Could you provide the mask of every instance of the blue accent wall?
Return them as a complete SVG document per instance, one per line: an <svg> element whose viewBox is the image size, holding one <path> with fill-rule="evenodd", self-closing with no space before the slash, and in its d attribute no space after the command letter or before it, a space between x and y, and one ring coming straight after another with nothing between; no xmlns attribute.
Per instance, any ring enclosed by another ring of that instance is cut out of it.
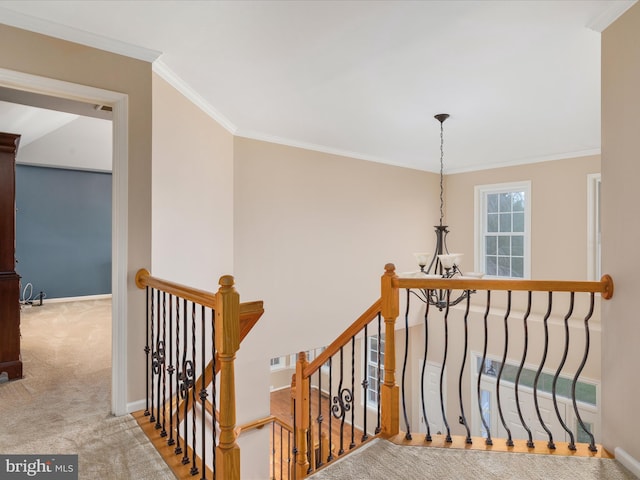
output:
<svg viewBox="0 0 640 480"><path fill-rule="evenodd" d="M30 282L33 286L33 298L41 291L49 298L57 298L104 294L111 294L111 242L112 174L20 165L16 165L16 257L18 261L15 269L22 278L22 289Z"/></svg>

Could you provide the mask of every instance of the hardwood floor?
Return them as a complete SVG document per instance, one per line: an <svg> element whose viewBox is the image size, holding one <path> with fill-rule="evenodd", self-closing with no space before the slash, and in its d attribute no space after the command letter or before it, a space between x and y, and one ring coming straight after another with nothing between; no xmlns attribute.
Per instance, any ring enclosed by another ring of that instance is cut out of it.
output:
<svg viewBox="0 0 640 480"><path fill-rule="evenodd" d="M345 453L361 444L363 434L362 430L354 427L352 432L349 414L345 420L341 436L341 419L335 418L331 413L328 395L322 394L319 399L317 390L313 390L311 397L311 411L313 438L313 442L317 450L321 436L326 438L322 461L324 464L329 454L329 447L334 457L338 457L341 451ZM289 478L286 466L292 464L294 460L292 456L287 455L287 445L293 446L293 435L289 435L287 431L276 426L272 432L271 449L273 453L271 469L272 477L279 480ZM293 428L293 414L291 404L291 397L290 388L271 392L271 401L270 414ZM322 422L318 423L319 404L321 404ZM280 476L281 464L283 476ZM329 437L329 428L332 432ZM283 456L279 456L282 450Z"/></svg>

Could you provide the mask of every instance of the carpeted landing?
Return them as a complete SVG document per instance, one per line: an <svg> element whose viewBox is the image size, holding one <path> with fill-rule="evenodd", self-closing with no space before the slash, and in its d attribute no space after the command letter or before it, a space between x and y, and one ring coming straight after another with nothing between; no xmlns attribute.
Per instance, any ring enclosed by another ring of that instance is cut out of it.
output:
<svg viewBox="0 0 640 480"><path fill-rule="evenodd" d="M110 414L111 390L111 300L96 300L68 303L51 303L23 310L21 317L22 351L24 378L0 385L0 454L79 454L79 479L124 480L153 480L176 479L130 415L115 417Z"/></svg>
<svg viewBox="0 0 640 480"><path fill-rule="evenodd" d="M307 478L314 480L349 480L432 479L509 480L631 480L637 478L613 459L540 455L521 453L488 452L429 447L407 446L399 446L382 439L375 439L358 450Z"/></svg>

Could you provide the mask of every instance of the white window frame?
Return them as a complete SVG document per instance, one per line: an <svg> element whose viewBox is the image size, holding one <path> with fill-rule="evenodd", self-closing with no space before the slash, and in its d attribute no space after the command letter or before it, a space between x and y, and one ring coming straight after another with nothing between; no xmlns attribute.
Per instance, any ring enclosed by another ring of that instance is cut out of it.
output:
<svg viewBox="0 0 640 480"><path fill-rule="evenodd" d="M485 256L486 249L485 240L485 228L487 204L487 194L502 193L517 191L525 191L524 222L524 250L523 279L529 279L531 275L531 205L532 201L531 190L531 181L521 181L519 182L511 182L505 183L475 186L475 199L474 204L475 216L474 227L475 249L475 255L474 270L480 272L485 272L485 267L486 263ZM497 276L490 276L493 278L505 278ZM509 278L518 278L516 277L506 277Z"/></svg>
<svg viewBox="0 0 640 480"><path fill-rule="evenodd" d="M286 361L287 357L285 356L280 356L278 357L274 357L270 359L270 369L271 371L275 371L280 370L286 368Z"/></svg>
<svg viewBox="0 0 640 480"><path fill-rule="evenodd" d="M602 275L601 266L601 177L601 173L587 175L587 266L588 280L600 280Z"/></svg>
<svg viewBox="0 0 640 480"><path fill-rule="evenodd" d="M367 341L365 346L365 350L367 362L367 366L365 374L368 382L369 378L369 367L373 366L377 369L377 362L372 362L370 352L371 339L375 339L375 344L377 348L378 343L377 339L379 335L375 335L371 335L367 337ZM366 402L367 408L377 409L378 405L377 397L379 392L375 391L375 400L369 399L369 392L372 391L370 382L367 383ZM384 331L382 334L382 341L380 342L382 353L382 357L380 365L380 386L384 381L384 353L385 349L384 347L386 344ZM364 397L362 402L364 405ZM364 344L364 337L363 342Z"/></svg>

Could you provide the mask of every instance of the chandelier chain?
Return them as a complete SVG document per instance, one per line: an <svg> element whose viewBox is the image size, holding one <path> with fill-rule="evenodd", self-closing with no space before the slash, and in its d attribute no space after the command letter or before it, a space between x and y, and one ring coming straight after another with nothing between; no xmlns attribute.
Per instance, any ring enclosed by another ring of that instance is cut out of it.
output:
<svg viewBox="0 0 640 480"><path fill-rule="evenodd" d="M443 145L444 140L443 137L443 122L440 123L441 128L440 137L440 224L442 227L444 215L443 211L444 206L443 189L443 158L444 154Z"/></svg>

